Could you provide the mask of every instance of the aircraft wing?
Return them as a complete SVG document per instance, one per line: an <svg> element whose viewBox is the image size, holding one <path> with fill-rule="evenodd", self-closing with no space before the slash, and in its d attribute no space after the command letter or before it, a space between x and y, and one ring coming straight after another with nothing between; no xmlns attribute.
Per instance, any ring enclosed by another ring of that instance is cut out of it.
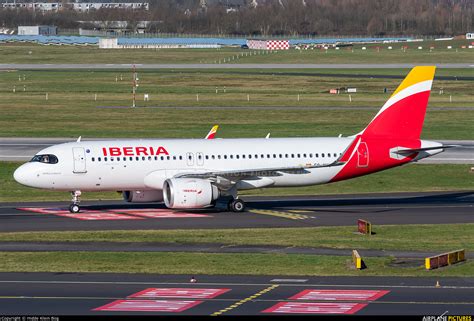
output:
<svg viewBox="0 0 474 321"><path fill-rule="evenodd" d="M192 173L182 173L175 176L176 177L189 178L216 179L221 178L230 181L238 181L245 178L256 177L265 177L280 176L284 173L303 174L308 173L307 169L324 168L344 165L344 164L348 162L358 141L359 137L355 137L343 153L333 162L325 164L313 164L309 163L298 166L288 167L261 168L220 171L215 171Z"/></svg>
<svg viewBox="0 0 474 321"><path fill-rule="evenodd" d="M201 179L210 178L224 178L230 180L236 181L240 180L244 178L253 177L263 177L280 176L284 173L303 174L308 173L307 169L322 168L344 165L346 162L339 162L339 159L331 163L319 165L320 164L303 164L299 166L289 167L260 168L253 169L235 170L219 171L215 171L192 173L185 173L179 174L174 177L179 178L203 178Z"/></svg>

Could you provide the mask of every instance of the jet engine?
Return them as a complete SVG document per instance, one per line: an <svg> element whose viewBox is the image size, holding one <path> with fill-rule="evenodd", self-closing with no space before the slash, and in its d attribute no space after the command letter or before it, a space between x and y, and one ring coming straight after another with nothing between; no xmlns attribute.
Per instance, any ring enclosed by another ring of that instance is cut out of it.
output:
<svg viewBox="0 0 474 321"><path fill-rule="evenodd" d="M163 201L163 194L161 190L147 190L145 191L135 190L133 191L123 191L122 194L124 200L128 202L134 203L155 202L159 202Z"/></svg>
<svg viewBox="0 0 474 321"><path fill-rule="evenodd" d="M168 208L202 208L212 206L214 205L214 201L218 199L220 193L218 188L207 180L188 178L173 178L165 180L163 187L163 196L165 204Z"/></svg>

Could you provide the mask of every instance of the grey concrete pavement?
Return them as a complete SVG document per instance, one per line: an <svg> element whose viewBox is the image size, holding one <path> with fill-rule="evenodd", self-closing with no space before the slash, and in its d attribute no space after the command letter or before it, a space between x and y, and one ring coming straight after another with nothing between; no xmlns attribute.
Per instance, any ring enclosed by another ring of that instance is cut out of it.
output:
<svg viewBox="0 0 474 321"><path fill-rule="evenodd" d="M100 315L174 315L264 315L269 316L306 314L315 316L325 314L386 315L426 315L432 316L446 315L474 315L474 303L473 298L474 278L432 277L340 277L241 275L195 275L197 283L189 283L191 275L164 275L100 273L0 273L0 303L2 315ZM437 280L442 287L435 287Z"/></svg>
<svg viewBox="0 0 474 321"><path fill-rule="evenodd" d="M70 214L67 209L69 202L28 202L0 203L0 232L41 231L83 231L106 230L156 230L179 229L215 229L301 227L340 226L355 226L358 219L367 219L374 225L439 224L470 223L474 222L474 191L455 192L404 193L306 196L282 196L276 197L242 196L247 205L247 211L242 213L231 213L217 209L207 209L192 211L185 211L186 214L200 214L199 217L184 217L174 216L172 210L165 209L163 204L151 203L125 203L121 201L85 201L81 203L82 212L78 214ZM144 217L139 215L142 209L159 215ZM95 219L94 215L101 216L115 214L112 218ZM51 214L41 213L42 209L52 209ZM160 211L167 213L168 217L159 217ZM68 199L67 193L63 196ZM56 210L66 211L61 213ZM39 208L40 212L34 210Z"/></svg>

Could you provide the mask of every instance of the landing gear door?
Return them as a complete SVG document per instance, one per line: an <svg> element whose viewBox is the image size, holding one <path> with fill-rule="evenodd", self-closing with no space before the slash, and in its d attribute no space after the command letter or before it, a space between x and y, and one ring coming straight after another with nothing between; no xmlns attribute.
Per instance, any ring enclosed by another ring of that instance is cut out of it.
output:
<svg viewBox="0 0 474 321"><path fill-rule="evenodd" d="M369 153L367 145L365 142L360 142L360 143L357 150L358 158L358 167L368 167L369 161Z"/></svg>
<svg viewBox="0 0 474 321"><path fill-rule="evenodd" d="M84 148L80 147L74 147L73 150L73 172L76 173L87 173L86 166L85 152Z"/></svg>

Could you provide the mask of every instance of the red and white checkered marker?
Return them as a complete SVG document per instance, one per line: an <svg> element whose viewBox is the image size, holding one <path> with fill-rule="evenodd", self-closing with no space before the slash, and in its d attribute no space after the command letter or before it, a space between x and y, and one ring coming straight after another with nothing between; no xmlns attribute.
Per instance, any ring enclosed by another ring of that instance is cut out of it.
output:
<svg viewBox="0 0 474 321"><path fill-rule="evenodd" d="M286 50L290 49L289 40L248 40L247 43L249 49L271 50Z"/></svg>
<svg viewBox="0 0 474 321"><path fill-rule="evenodd" d="M290 300L315 300L319 301L323 300L338 301L373 301L378 299L388 293L390 291L380 290L329 290L307 289L297 294L290 298Z"/></svg>
<svg viewBox="0 0 474 321"><path fill-rule="evenodd" d="M270 313L293 314L353 314L366 306L368 304L356 303L349 303L343 302L331 303L323 302L319 303L299 302L281 302L261 312L266 313Z"/></svg>
<svg viewBox="0 0 474 321"><path fill-rule="evenodd" d="M142 299L149 298L158 298L162 297L167 298L179 298L202 299L210 299L218 296L226 292L230 291L230 289L225 289L191 288L149 288L134 294L127 297L132 298L138 298Z"/></svg>
<svg viewBox="0 0 474 321"><path fill-rule="evenodd" d="M162 300L117 300L110 303L100 307L93 309L93 311L127 311L134 312L172 312L176 313L184 311L189 309L203 302L204 301Z"/></svg>

